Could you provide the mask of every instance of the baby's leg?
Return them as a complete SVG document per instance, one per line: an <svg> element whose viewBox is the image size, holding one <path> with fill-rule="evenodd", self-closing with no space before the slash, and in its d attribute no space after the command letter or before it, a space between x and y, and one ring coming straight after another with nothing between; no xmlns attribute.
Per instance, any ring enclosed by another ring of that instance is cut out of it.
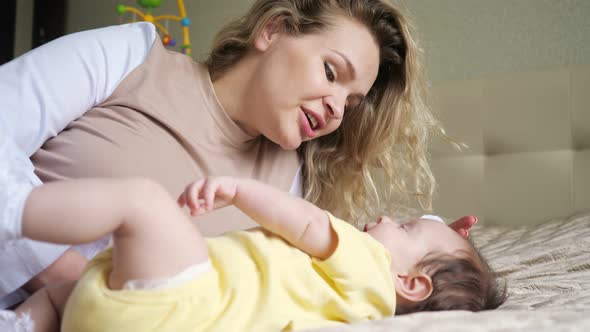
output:
<svg viewBox="0 0 590 332"><path fill-rule="evenodd" d="M21 314L28 313L35 324L35 332L56 332L60 330L60 323L65 304L75 285L74 281L63 283L44 287L31 296L15 310L17 314Z"/></svg>
<svg viewBox="0 0 590 332"><path fill-rule="evenodd" d="M114 289L120 289L128 280L151 280L167 278L176 275L189 267L208 261L208 254L205 241L198 229L182 211L175 200L158 185L158 189L150 188L151 197L144 207L134 210L134 212L127 216L126 227L119 228L113 235L114 244L113 261L113 270L110 276L109 286Z"/></svg>
<svg viewBox="0 0 590 332"><path fill-rule="evenodd" d="M115 289L120 288L126 281L134 279L160 279L172 276L191 266L204 262L208 259L205 241L197 229L180 209L175 201L160 185L145 179L118 180L114 179L85 179L51 183L35 188L27 200L23 220L23 234L33 239L51 242L74 244L94 241L110 233L114 235L113 269L109 282L110 286Z"/></svg>

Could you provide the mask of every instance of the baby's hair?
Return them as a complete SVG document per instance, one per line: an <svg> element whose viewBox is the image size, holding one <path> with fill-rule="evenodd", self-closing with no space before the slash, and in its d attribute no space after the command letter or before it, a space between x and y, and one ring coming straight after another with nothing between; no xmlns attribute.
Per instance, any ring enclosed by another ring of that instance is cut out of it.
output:
<svg viewBox="0 0 590 332"><path fill-rule="evenodd" d="M454 255L433 253L428 255L417 264L417 269L426 273L430 276L433 286L433 292L427 299L414 305L396 308L396 314L403 314L424 311L459 310L478 311L495 309L505 302L507 296L505 284L499 285L496 279L496 274L476 247L470 244L470 250L462 250Z"/></svg>

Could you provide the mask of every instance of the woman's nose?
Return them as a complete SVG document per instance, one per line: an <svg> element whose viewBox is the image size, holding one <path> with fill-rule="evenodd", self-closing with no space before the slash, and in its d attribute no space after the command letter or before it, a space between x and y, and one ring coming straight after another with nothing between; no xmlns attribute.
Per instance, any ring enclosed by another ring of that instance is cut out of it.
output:
<svg viewBox="0 0 590 332"><path fill-rule="evenodd" d="M335 119L342 119L343 115L343 111L339 107L334 105L335 104L328 104L328 109L329 117Z"/></svg>
<svg viewBox="0 0 590 332"><path fill-rule="evenodd" d="M337 119L342 119L344 111L345 106L345 102L338 102L337 103L336 98L329 98L326 102L326 106L328 110L328 114L330 118Z"/></svg>

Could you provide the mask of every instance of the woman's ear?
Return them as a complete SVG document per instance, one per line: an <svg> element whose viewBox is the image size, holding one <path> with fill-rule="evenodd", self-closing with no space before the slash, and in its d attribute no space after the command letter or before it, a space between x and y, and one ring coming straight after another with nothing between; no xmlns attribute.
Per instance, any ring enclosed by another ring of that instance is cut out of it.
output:
<svg viewBox="0 0 590 332"><path fill-rule="evenodd" d="M432 293L433 289L433 285L430 276L422 272L417 272L410 274L399 274L394 277L394 282L397 295L408 301L417 303L428 299Z"/></svg>
<svg viewBox="0 0 590 332"><path fill-rule="evenodd" d="M282 32L282 27L281 23L279 19L275 19L266 23L259 32L256 37L254 41L254 47L259 51L266 51L279 36Z"/></svg>

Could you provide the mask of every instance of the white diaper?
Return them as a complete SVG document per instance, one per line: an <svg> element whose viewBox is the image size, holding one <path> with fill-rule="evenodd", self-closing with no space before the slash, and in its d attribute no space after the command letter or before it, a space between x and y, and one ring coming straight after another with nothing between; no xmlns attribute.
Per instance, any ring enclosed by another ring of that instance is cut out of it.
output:
<svg viewBox="0 0 590 332"><path fill-rule="evenodd" d="M195 265L189 267L183 271L169 278L150 280L130 280L125 283L123 287L124 290L150 290L163 289L175 287L192 279L208 271L212 270L212 266L209 260L208 261Z"/></svg>

